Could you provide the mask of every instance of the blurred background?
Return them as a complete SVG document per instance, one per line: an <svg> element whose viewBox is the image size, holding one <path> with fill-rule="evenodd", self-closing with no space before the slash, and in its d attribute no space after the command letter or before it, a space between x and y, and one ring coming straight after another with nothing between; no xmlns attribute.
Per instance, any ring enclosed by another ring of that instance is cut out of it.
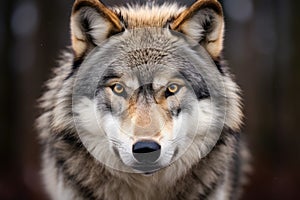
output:
<svg viewBox="0 0 300 200"><path fill-rule="evenodd" d="M243 200L258 199L271 199L300 200L300 131L299 127L300 111L300 1L294 0L221 0L225 12L226 30L225 49L224 54L230 65L231 70L236 76L236 80L243 90L246 119L244 133L249 139L249 144L253 158L253 172L244 193ZM56 61L60 54L70 43L69 26L69 17L73 0L53 0L49 1L31 0L0 0L0 120L0 200L42 200L47 198L44 192L39 173L40 167L40 151L34 126L34 121L38 113L36 100L42 93L42 85L50 76L50 69L57 65ZM119 5L130 1L112 0L102 0L106 5ZM177 0L184 5L190 5L193 0Z"/></svg>

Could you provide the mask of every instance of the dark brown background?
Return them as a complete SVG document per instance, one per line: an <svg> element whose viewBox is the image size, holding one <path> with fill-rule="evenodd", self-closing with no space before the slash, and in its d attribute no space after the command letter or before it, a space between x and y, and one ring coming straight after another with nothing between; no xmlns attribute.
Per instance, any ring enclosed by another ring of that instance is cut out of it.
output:
<svg viewBox="0 0 300 200"><path fill-rule="evenodd" d="M299 1L295 0L223 0L226 22L226 28L225 55L238 82L244 91L246 122L244 132L248 136L253 157L254 172L250 177L250 183L247 187L243 199L280 199L293 200L300 199L300 133L299 129L300 109L300 45L299 41L300 31L299 22L300 18ZM29 0L0 0L0 9L0 109L0 200L20 200L25 199L36 200L47 199L44 194L39 174L40 152L34 126L34 120L38 112L36 108L36 99L41 95L43 82L49 78L50 68L54 67L60 51L70 44L69 33L69 18L73 0L51 0L47 1ZM114 1L104 0L106 4L112 5L127 1ZM192 0L180 1L190 5Z"/></svg>

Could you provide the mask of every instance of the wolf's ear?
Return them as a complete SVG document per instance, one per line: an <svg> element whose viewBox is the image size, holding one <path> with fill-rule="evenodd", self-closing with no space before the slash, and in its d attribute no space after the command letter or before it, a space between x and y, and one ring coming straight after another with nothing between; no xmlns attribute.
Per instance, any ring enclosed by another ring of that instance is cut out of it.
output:
<svg viewBox="0 0 300 200"><path fill-rule="evenodd" d="M223 17L223 13L221 5L217 0L197 0L192 6L188 8L184 11L172 22L170 26L172 30L178 31L183 33L198 41L201 45L202 44L213 58L217 58L220 54L223 48L224 21Z"/></svg>
<svg viewBox="0 0 300 200"><path fill-rule="evenodd" d="M103 41L112 35L122 32L124 29L117 15L111 10L98 0L76 0L73 6L71 20L71 26L72 46L76 58L82 57L90 50L94 47L101 44Z"/></svg>

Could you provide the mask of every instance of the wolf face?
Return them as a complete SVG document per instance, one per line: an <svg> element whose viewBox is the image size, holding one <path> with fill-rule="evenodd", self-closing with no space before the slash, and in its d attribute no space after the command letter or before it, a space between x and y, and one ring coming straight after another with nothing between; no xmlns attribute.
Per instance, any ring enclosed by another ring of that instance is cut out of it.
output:
<svg viewBox="0 0 300 200"><path fill-rule="evenodd" d="M217 69L204 51L191 54L189 47L184 39L171 34L170 30L146 29L134 30L135 33L125 33L110 39L109 44L113 39L116 45L108 44L111 49L107 47L94 50L82 65L75 87L73 105L79 134L86 145L96 158L102 161L108 158L107 162L112 162L111 158L121 159L125 165L145 171L157 169L168 165L177 157L181 156L190 145L195 136L202 138L206 148L210 149L215 144L220 132L209 126L222 127L223 120L225 111L221 94L225 91L209 91L213 90L220 90L221 86L218 82L223 80L207 80L202 77L208 77L206 73L217 74ZM114 53L114 58L103 62L103 58L108 54L110 58L109 51L118 47L125 47ZM135 40L145 41L141 46L135 45L131 50L126 43L130 40L136 44ZM215 139L206 144L205 139L207 132L212 132L209 137ZM206 155L206 150L198 148L197 156ZM153 45L157 39L161 40L161 44ZM105 152L105 158L99 156L100 152ZM103 147L110 150L111 155L107 157L108 153ZM141 145L140 149L135 150L136 145ZM148 39L149 34L156 38ZM190 57L194 57L195 61L191 61ZM217 98L219 102L211 101ZM167 43L169 49L164 47ZM96 137L91 137L89 133ZM171 47L168 43L172 43Z"/></svg>
<svg viewBox="0 0 300 200"><path fill-rule="evenodd" d="M207 9L208 4L199 5L193 14L196 19L183 13L174 21L161 19L161 23L165 22L164 27L146 27L141 23L140 27L127 28L134 25L125 25L120 21L113 23L102 17L98 9L109 17L114 18L95 2L96 9L86 3L91 1L80 1L74 6L73 29L73 44L74 50L79 56L86 55L77 75L73 96L73 111L78 133L85 146L93 155L96 159L115 169L148 173L155 171L170 164L181 157L185 152L191 166L208 153L216 143L223 127L227 107L224 80L211 57L216 55L219 50L220 32L222 32L222 22L218 21L220 10ZM113 27L120 32L107 37L108 31ZM218 3L213 1L213 9L218 9ZM190 35L179 33L189 30ZM197 36L192 32L197 28ZM117 24L124 27L118 29ZM205 44L199 46L199 41ZM88 49L93 45L92 51Z"/></svg>
<svg viewBox="0 0 300 200"><path fill-rule="evenodd" d="M190 7L181 7L176 4L151 5L108 8L97 0L75 0L71 18L72 52L66 54L59 68L55 69L55 77L47 83L48 89L40 100L40 106L44 112L37 121L43 150L43 173L45 182L52 199L104 199L136 200L141 199L151 200L208 199L237 199L247 158L244 152L245 148L239 136L243 116L240 104L239 88L232 79L227 67L221 60L224 26L222 9L218 0L198 0Z"/></svg>

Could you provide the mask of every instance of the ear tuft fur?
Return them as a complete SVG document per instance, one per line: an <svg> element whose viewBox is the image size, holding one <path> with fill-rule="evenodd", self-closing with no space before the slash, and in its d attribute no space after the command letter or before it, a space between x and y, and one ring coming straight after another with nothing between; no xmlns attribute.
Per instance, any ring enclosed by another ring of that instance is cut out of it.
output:
<svg viewBox="0 0 300 200"><path fill-rule="evenodd" d="M79 58L83 56L94 47L100 45L106 39L112 35L122 32L124 29L121 22L116 14L102 3L98 0L76 0L73 6L71 21L72 49L73 48L76 58Z"/></svg>
<svg viewBox="0 0 300 200"><path fill-rule="evenodd" d="M179 15L171 24L171 29L177 31L181 32L194 39L206 48L206 49L214 59L217 59L220 55L222 51L223 47L224 24L223 13L221 5L217 0L197 0L192 6L188 8Z"/></svg>

